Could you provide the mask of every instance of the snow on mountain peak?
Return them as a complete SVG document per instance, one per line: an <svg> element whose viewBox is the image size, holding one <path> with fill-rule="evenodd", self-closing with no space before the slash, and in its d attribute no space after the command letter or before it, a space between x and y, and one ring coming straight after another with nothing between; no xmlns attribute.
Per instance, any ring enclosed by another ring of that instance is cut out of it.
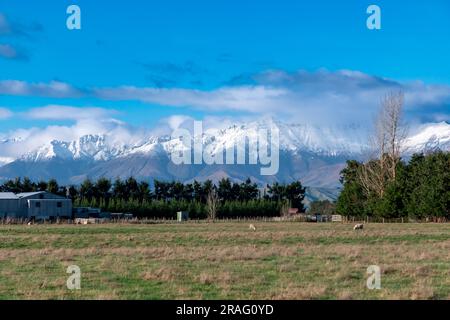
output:
<svg viewBox="0 0 450 320"><path fill-rule="evenodd" d="M25 154L21 159L27 161L41 161L48 160L53 158L70 159L109 160L121 154L124 150L119 146L115 146L107 143L107 137L104 135L85 135L76 140L74 140L69 142L54 140L32 151Z"/></svg>
<svg viewBox="0 0 450 320"><path fill-rule="evenodd" d="M450 150L450 124L444 121L437 123L425 124L420 126L416 129L414 134L410 135L405 142L405 146L406 152L411 154L414 153L439 149L444 150Z"/></svg>
<svg viewBox="0 0 450 320"><path fill-rule="evenodd" d="M97 135L91 134L72 141L63 141L53 140L23 155L20 160L36 162L56 158L76 160L80 159L84 160L105 161L134 154L154 154L163 153L168 154L176 151L180 151L186 148L180 139L172 139L168 136L160 137L143 137L137 142L117 142L121 140L112 134ZM339 126L323 128L308 124L289 124L273 121L279 130L280 144L280 150L292 153L307 152L313 153L323 156L349 156L353 154L360 154L366 146L367 134L366 129L357 125ZM203 143L203 148L215 153L233 148L236 141L241 141L246 138L254 139L260 129L266 129L270 131L270 124L266 121L256 121L246 124L234 125L224 129L213 129L205 130L200 138ZM438 148L450 151L450 124L442 122L440 123L426 124L416 128L415 133L406 140L407 152L409 153ZM7 162L11 162L9 158Z"/></svg>

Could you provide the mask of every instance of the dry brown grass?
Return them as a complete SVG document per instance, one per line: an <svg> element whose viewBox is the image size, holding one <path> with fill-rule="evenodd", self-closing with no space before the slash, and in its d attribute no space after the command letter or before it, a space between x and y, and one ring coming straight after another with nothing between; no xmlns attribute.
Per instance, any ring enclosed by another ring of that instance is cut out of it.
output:
<svg viewBox="0 0 450 320"><path fill-rule="evenodd" d="M284 222L260 223L256 232L249 232L247 223L231 223L146 225L33 226L29 228L21 226L0 226L0 298L27 299L159 299L163 298L184 299L215 299L219 298L256 299L448 299L450 292L450 229L448 224L367 224L363 232L354 232L351 224L315 224ZM82 291L70 291L65 286L67 265L78 264L82 271ZM367 266L380 265L382 273L382 290L369 290L365 287Z"/></svg>

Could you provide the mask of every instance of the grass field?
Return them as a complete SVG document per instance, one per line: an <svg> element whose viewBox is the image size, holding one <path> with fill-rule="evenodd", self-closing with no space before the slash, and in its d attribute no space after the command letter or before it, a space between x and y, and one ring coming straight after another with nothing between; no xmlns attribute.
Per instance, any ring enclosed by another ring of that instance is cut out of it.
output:
<svg viewBox="0 0 450 320"><path fill-rule="evenodd" d="M0 226L0 299L383 299L450 299L450 224L367 224L363 232L353 231L351 224L274 222L256 223L257 231L249 231L247 222L219 222L214 223L157 224L147 225L68 225ZM366 286L366 270L369 265L380 265L382 272L380 290L369 290ZM78 265L81 269L81 290L68 290L66 268L70 265Z"/></svg>

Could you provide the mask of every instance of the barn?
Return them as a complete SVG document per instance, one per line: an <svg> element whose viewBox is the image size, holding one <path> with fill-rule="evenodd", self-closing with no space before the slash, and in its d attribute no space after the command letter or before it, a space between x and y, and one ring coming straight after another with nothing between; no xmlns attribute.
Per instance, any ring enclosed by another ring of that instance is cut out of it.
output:
<svg viewBox="0 0 450 320"><path fill-rule="evenodd" d="M9 192L0 192L0 218L7 218L40 219L49 219L61 217L62 218L71 218L72 214L72 200L44 191L39 192L19 193L16 194Z"/></svg>

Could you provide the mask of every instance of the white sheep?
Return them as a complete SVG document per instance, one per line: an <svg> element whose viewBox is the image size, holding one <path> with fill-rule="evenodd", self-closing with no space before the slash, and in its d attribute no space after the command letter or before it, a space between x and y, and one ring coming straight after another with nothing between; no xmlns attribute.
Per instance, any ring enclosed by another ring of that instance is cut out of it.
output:
<svg viewBox="0 0 450 320"><path fill-rule="evenodd" d="M353 228L353 230L362 230L364 225L362 224L356 224Z"/></svg>
<svg viewBox="0 0 450 320"><path fill-rule="evenodd" d="M256 231L256 227L252 224L250 224L249 227L250 230Z"/></svg>

